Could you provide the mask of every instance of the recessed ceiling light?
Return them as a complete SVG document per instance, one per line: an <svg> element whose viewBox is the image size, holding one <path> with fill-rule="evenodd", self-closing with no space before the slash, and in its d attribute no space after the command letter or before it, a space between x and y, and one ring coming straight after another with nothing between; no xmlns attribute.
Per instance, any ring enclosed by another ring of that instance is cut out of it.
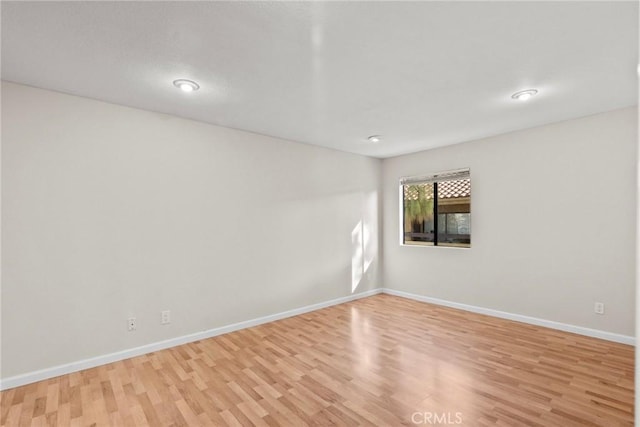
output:
<svg viewBox="0 0 640 427"><path fill-rule="evenodd" d="M200 86L195 82L190 80L184 79L180 79L173 81L174 86L178 87L180 89L185 92L190 92L198 90Z"/></svg>
<svg viewBox="0 0 640 427"><path fill-rule="evenodd" d="M367 138L369 142L376 143L381 141L381 136L377 135L372 135Z"/></svg>
<svg viewBox="0 0 640 427"><path fill-rule="evenodd" d="M517 92L512 95L512 98L521 101L525 101L529 99L538 93L539 92L535 89L527 89L529 90L524 90Z"/></svg>

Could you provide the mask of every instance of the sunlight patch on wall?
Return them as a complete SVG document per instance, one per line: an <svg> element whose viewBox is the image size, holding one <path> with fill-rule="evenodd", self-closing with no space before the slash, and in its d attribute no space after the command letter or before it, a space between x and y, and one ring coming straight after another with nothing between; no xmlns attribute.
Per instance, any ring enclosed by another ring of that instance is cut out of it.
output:
<svg viewBox="0 0 640 427"><path fill-rule="evenodd" d="M363 245L364 263L363 272L366 273L368 271L377 255L377 239L375 234L378 227L377 217L378 207L378 199L377 192L370 192L366 197L364 209L365 209L365 214L369 216L363 223Z"/></svg>
<svg viewBox="0 0 640 427"><path fill-rule="evenodd" d="M377 191L362 195L362 215L360 220L351 232L352 256L352 281L351 292L354 293L356 289L372 266L378 254L377 234L378 222L378 196Z"/></svg>
<svg viewBox="0 0 640 427"><path fill-rule="evenodd" d="M363 241L363 225L361 220L353 230L351 234L352 244L352 287L351 292L353 293L361 281L364 273Z"/></svg>

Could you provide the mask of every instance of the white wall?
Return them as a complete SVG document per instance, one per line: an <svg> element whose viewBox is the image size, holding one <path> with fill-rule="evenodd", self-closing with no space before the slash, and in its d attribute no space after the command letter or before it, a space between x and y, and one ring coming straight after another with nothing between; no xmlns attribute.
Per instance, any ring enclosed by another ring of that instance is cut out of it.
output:
<svg viewBox="0 0 640 427"><path fill-rule="evenodd" d="M636 109L626 109L405 156L381 161L10 83L2 83L2 378L18 375L341 297L381 287L626 335L633 335L634 299L635 165ZM398 243L398 181L400 177L460 168L472 168L472 249L401 247ZM172 325L160 326L160 310L172 310ZM137 316L138 331L126 332L126 317ZM605 316L593 314L594 301L606 303ZM384 230L383 260L379 259L378 232ZM380 199L383 203L384 224L378 224Z"/></svg>
<svg viewBox="0 0 640 427"><path fill-rule="evenodd" d="M4 378L279 312L368 290L378 286L378 234L380 160L344 153L10 83L2 83L2 235L3 257L2 313L2 374ZM172 325L160 326L160 311L171 309ZM127 333L126 318L136 315L139 330ZM368 272L351 271L365 264Z"/></svg>
<svg viewBox="0 0 640 427"><path fill-rule="evenodd" d="M637 120L636 109L631 108L596 115L452 146L383 160L383 258L385 287L424 296L630 336L634 335L635 203ZM399 246L398 181L400 177L464 168L471 167L472 193L472 249ZM606 315L596 315L592 309L596 301L605 302Z"/></svg>

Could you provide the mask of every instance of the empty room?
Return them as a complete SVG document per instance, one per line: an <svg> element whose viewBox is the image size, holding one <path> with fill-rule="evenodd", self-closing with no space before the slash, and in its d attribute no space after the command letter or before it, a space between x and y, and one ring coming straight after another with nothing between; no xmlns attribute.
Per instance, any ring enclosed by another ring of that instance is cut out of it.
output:
<svg viewBox="0 0 640 427"><path fill-rule="evenodd" d="M638 1L201 1L1 1L1 246L0 425L5 426L542 426L633 426L635 418L636 285L637 281L639 6Z"/></svg>

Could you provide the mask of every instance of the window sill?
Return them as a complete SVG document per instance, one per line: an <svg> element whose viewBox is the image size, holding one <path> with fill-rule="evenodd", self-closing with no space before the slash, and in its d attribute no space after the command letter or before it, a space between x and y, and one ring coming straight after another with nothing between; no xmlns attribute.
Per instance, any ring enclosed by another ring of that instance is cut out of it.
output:
<svg viewBox="0 0 640 427"><path fill-rule="evenodd" d="M402 247L415 247L424 248L445 249L458 249L456 250L464 249L468 249L466 250L473 248L470 246L455 246L443 245L423 244L410 244L400 243L401 248Z"/></svg>

